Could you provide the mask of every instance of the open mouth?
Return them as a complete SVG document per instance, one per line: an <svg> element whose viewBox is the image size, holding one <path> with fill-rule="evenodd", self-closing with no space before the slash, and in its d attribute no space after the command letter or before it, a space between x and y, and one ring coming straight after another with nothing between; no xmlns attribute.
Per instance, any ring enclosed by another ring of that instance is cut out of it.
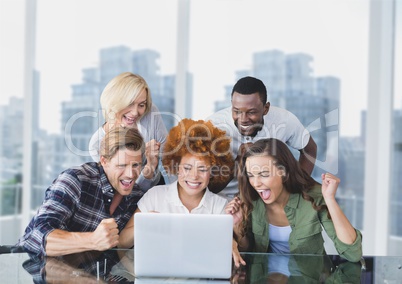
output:
<svg viewBox="0 0 402 284"><path fill-rule="evenodd" d="M132 180L120 180L121 185L125 188L130 188L134 181Z"/></svg>
<svg viewBox="0 0 402 284"><path fill-rule="evenodd" d="M249 128L253 125L240 125L240 128L244 130L250 129Z"/></svg>
<svg viewBox="0 0 402 284"><path fill-rule="evenodd" d="M255 125L253 124L244 125L240 124L239 127L239 131L243 133L250 133L254 131L255 129Z"/></svg>
<svg viewBox="0 0 402 284"><path fill-rule="evenodd" d="M265 190L257 190L257 191L260 195L263 200L267 200L269 199L271 194L271 190L269 189Z"/></svg>
<svg viewBox="0 0 402 284"><path fill-rule="evenodd" d="M125 122L129 125L134 124L136 121L136 117L129 117L125 115L123 117Z"/></svg>

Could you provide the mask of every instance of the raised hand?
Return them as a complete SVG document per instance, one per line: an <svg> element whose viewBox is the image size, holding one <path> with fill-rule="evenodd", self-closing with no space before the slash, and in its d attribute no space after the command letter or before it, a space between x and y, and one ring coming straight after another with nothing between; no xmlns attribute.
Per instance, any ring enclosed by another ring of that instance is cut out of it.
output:
<svg viewBox="0 0 402 284"><path fill-rule="evenodd" d="M236 196L236 197L231 200L226 206L225 209L225 213L227 214L231 214L233 217L234 226L238 225L241 222L242 218L242 212L240 209L242 202L239 197Z"/></svg>
<svg viewBox="0 0 402 284"><path fill-rule="evenodd" d="M161 143L157 141L153 139L146 143L145 155L147 160L147 162L144 168L143 173L144 177L148 178L152 178L157 167L159 162L159 155Z"/></svg>
<svg viewBox="0 0 402 284"><path fill-rule="evenodd" d="M118 245L119 241L119 232L117 224L113 217L108 219L105 219L101 221L101 222L91 236L93 244L95 245L96 250L103 251L114 247Z"/></svg>
<svg viewBox="0 0 402 284"><path fill-rule="evenodd" d="M330 199L334 199L340 180L339 178L329 173L324 173L326 174L322 174L321 179L322 177L322 194L325 200Z"/></svg>
<svg viewBox="0 0 402 284"><path fill-rule="evenodd" d="M331 219L335 228L336 234L338 239L342 242L350 245L354 243L357 237L356 231L347 218L343 212L341 208L335 198L336 191L340 182L340 179L333 175L328 173L321 175L322 181L322 194L324 198L329 212L331 216Z"/></svg>

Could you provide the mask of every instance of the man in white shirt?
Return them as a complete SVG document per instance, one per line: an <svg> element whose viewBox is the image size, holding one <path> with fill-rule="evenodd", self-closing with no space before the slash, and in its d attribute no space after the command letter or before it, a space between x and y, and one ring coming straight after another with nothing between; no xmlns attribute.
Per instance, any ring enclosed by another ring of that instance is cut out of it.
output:
<svg viewBox="0 0 402 284"><path fill-rule="evenodd" d="M225 131L232 138L231 145L232 154L237 161L237 156L241 154L241 148L244 148L247 143L253 143L258 140L268 138L277 138L284 142L289 146L300 151L299 163L304 170L309 174L313 171L317 150L316 144L308 131L294 114L284 109L270 105L267 99L267 91L263 82L256 78L248 76L239 79L233 88L231 98L232 106L219 111L206 118L206 120L211 120L215 126ZM224 189L220 188L211 188L211 191L216 192L222 190L220 194L231 200L238 191L237 179L233 177Z"/></svg>

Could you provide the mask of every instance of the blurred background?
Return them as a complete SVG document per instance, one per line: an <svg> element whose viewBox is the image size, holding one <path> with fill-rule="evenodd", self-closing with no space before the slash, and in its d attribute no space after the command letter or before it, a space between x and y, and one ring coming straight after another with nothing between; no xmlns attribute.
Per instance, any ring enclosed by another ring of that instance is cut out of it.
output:
<svg viewBox="0 0 402 284"><path fill-rule="evenodd" d="M374 255L402 255L402 79L402 40L402 0L205 0L201 1L187 0L0 0L0 244L15 244L43 199L45 190L62 169L90 161L88 146L89 138L104 121L100 110L99 99L104 86L116 75L126 71L141 74L149 84L153 100L160 110L168 130L184 117L204 119L214 112L230 105L231 88L240 77L251 75L263 80L267 87L269 101L294 113L310 131L318 146L318 156L313 176L318 180L321 173L328 171L340 176L341 184L336 197L354 226L364 233L364 253Z"/></svg>

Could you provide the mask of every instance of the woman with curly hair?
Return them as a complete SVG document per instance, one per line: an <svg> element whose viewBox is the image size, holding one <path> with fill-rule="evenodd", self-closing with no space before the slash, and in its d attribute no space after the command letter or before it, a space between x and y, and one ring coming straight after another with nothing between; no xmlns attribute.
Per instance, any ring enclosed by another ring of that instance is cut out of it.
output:
<svg viewBox="0 0 402 284"><path fill-rule="evenodd" d="M324 243L321 232L323 228L332 240L340 256L352 262L358 262L362 256L362 234L352 226L336 201L335 196L340 180L332 174L327 173L322 175L322 184L318 183L309 175L301 169L298 163L286 145L279 140L271 138L260 140L246 148L241 158L238 170L239 195L227 204L226 211L234 217L234 232L235 244L233 248L233 256L236 267L245 263L240 255L239 251L269 252L285 254L325 254Z"/></svg>
<svg viewBox="0 0 402 284"><path fill-rule="evenodd" d="M144 212L176 213L191 214L224 214L228 200L210 191L207 187L228 182L226 178L231 176L234 166L234 161L230 151L230 138L221 130L213 126L212 122L200 120L183 119L179 124L171 129L167 137L162 156L162 163L169 174L177 175L177 181L167 185L159 185L148 190L140 200L135 213ZM133 232L134 222L134 214L122 231L119 240L119 247L132 247L134 240Z"/></svg>

